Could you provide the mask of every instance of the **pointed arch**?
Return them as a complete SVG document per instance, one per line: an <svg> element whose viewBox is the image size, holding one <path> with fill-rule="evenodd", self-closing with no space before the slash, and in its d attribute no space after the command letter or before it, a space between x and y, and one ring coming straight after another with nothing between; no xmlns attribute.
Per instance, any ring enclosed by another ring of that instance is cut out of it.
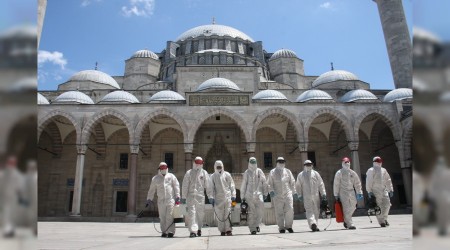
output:
<svg viewBox="0 0 450 250"><path fill-rule="evenodd" d="M42 132L52 120L54 118L58 116L64 117L65 118L71 122L75 129L77 138L81 137L81 128L80 124L76 118L72 115L64 111L60 110L53 110L44 114L42 117L38 119L38 132L37 136L38 136L37 140L39 141L40 136Z"/></svg>
<svg viewBox="0 0 450 250"><path fill-rule="evenodd" d="M299 122L294 114L282 108L277 107L273 107L261 112L256 116L254 121L253 124L251 135L251 141L256 141L256 133L261 122L266 118L270 116L275 114L277 115L281 115L287 118L293 125L296 131L297 136L297 140L300 141L303 137L303 129L301 123Z"/></svg>
<svg viewBox="0 0 450 250"><path fill-rule="evenodd" d="M338 122L343 128L345 132L348 141L352 141L354 137L351 128L349 119L342 113L341 112L331 108L321 108L317 110L313 113L314 114L309 115L304 124L304 141L308 141L309 130L314 120L318 117L325 114L332 116L336 122Z"/></svg>

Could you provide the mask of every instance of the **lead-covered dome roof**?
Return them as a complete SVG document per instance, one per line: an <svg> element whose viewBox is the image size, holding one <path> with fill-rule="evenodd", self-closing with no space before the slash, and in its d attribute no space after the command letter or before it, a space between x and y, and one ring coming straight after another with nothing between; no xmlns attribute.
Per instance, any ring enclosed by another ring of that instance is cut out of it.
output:
<svg viewBox="0 0 450 250"><path fill-rule="evenodd" d="M109 93L102 98L100 102L101 103L139 103L139 101L135 96L128 92L122 90L119 90Z"/></svg>
<svg viewBox="0 0 450 250"><path fill-rule="evenodd" d="M274 90L264 90L259 92L255 95L254 95L252 99L255 100L287 100L287 97L282 93L278 91Z"/></svg>
<svg viewBox="0 0 450 250"><path fill-rule="evenodd" d="M185 101L185 98L177 92L169 90L164 90L156 93L152 96L151 96L149 100L150 102L157 101Z"/></svg>
<svg viewBox="0 0 450 250"><path fill-rule="evenodd" d="M359 78L354 74L350 72L342 70L332 70L320 75L312 84L312 88L317 87L323 84L324 84L337 81L342 81L359 80Z"/></svg>
<svg viewBox="0 0 450 250"><path fill-rule="evenodd" d="M408 88L399 88L391 91L386 94L383 101L386 102L393 102L399 100L409 99L413 98L413 93L412 89Z"/></svg>
<svg viewBox="0 0 450 250"><path fill-rule="evenodd" d="M108 85L114 88L119 89L121 88L118 84L112 77L105 73L97 70L84 70L79 72L78 72L71 77L70 77L69 81L90 81L96 83Z"/></svg>
<svg viewBox="0 0 450 250"><path fill-rule="evenodd" d="M208 89L225 90L235 90L240 91L240 89L235 83L230 80L223 78L211 78L202 83L197 89L197 91L200 91Z"/></svg>
<svg viewBox="0 0 450 250"><path fill-rule="evenodd" d="M360 89L356 89L358 90L353 90L348 92L340 98L340 101L345 103L359 101L375 101L379 99L372 93L366 90Z"/></svg>
<svg viewBox="0 0 450 250"><path fill-rule="evenodd" d="M157 56L154 52L153 52L149 50L143 49L145 50L139 50L134 53L131 57L132 58L151 58L155 60L159 60L158 54Z"/></svg>
<svg viewBox="0 0 450 250"><path fill-rule="evenodd" d="M314 90L309 90L304 92L300 95L298 97L296 100L296 102L304 102L316 100L327 100L331 101L334 99L326 92L321 90L313 89Z"/></svg>
<svg viewBox="0 0 450 250"><path fill-rule="evenodd" d="M272 60L280 58L298 58L295 52L291 50L287 49L281 49L273 53L269 60Z"/></svg>
<svg viewBox="0 0 450 250"><path fill-rule="evenodd" d="M55 99L52 103L61 104L94 104L94 103L90 97L83 93L79 91L69 91L63 93L57 97Z"/></svg>
<svg viewBox="0 0 450 250"><path fill-rule="evenodd" d="M240 38L244 40L247 40L251 42L255 41L250 37L244 33L234 28L228 26L215 24L210 24L208 25L204 25L198 26L188 30L183 33L178 37L177 37L176 41L181 41L202 36L212 36L214 35L222 37L226 36L234 38Z"/></svg>
<svg viewBox="0 0 450 250"><path fill-rule="evenodd" d="M50 104L48 100L43 95L39 93L37 93L37 104L39 105L43 105Z"/></svg>

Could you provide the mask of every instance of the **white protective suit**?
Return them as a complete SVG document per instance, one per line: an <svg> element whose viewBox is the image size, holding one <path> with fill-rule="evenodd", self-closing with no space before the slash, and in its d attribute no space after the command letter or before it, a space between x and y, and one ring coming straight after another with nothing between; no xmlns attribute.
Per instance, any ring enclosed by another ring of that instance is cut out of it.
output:
<svg viewBox="0 0 450 250"><path fill-rule="evenodd" d="M366 177L366 189L368 193L373 193L376 198L377 205L381 208L381 214L376 216L379 224L385 223L387 220L389 212L391 205L390 201L389 192L393 192L393 187L392 182L390 176L385 168L379 167L375 165L367 170Z"/></svg>
<svg viewBox="0 0 450 250"><path fill-rule="evenodd" d="M305 170L298 174L296 185L296 190L299 196L303 197L303 202L304 204L306 217L310 228L312 224L318 225L318 221L320 212L320 202L322 196L326 196L326 192L323 180L318 172L314 170L307 170L305 166Z"/></svg>
<svg viewBox="0 0 450 250"><path fill-rule="evenodd" d="M22 215L17 214L19 206L19 200L24 199L24 177L19 171L16 167L6 167L3 172L3 176L0 185L0 190L2 199L3 217L3 229L5 235L10 234L14 234L17 218Z"/></svg>
<svg viewBox="0 0 450 250"><path fill-rule="evenodd" d="M229 217L231 210L231 205L232 197L236 199L236 191L234 182L230 173L225 171L221 160L215 162L214 167L215 171L210 178L212 190L212 195L208 195L208 197L214 199L214 210L216 218L218 221L218 230L223 233L227 232L232 231L231 222ZM220 172L216 167L220 165L222 168Z"/></svg>
<svg viewBox="0 0 450 250"><path fill-rule="evenodd" d="M245 199L248 204L248 223L250 232L256 232L262 221L264 210L264 202L263 198L268 192L268 188L266 179L263 171L254 164L248 163L248 169L244 172L240 192L241 190L241 199Z"/></svg>
<svg viewBox="0 0 450 250"><path fill-rule="evenodd" d="M164 175L161 174L161 170L158 170L158 174L152 178L151 184L147 196L147 200L153 200L155 191L158 197L158 209L160 221L160 225L162 233L175 233L175 223L173 223L173 211L175 203L175 199L180 197L180 188L179 183L175 175L168 173Z"/></svg>
<svg viewBox="0 0 450 250"><path fill-rule="evenodd" d="M183 180L182 187L182 199L186 199L187 209L186 223L191 234L192 233L197 233L197 231L202 229L204 219L205 199L205 190L209 198L211 194L211 192L209 176L206 170L201 167L204 165L198 166L193 162L193 169L188 170L185 175Z"/></svg>
<svg viewBox="0 0 450 250"><path fill-rule="evenodd" d="M335 197L338 196L342 204L343 211L344 217L344 221L348 227L354 227L352 216L356 208L357 201L355 195L355 189L357 194L362 194L361 182L356 172L351 169L347 169L346 170L344 166L335 174L333 192Z"/></svg>
<svg viewBox="0 0 450 250"><path fill-rule="evenodd" d="M295 179L290 170L284 167L284 164L277 163L277 167L271 170L268 178L269 192L274 192L276 197L271 197L274 205L277 224L278 224L279 230L291 229L293 224L294 211L293 208L293 194L296 193L295 188Z"/></svg>

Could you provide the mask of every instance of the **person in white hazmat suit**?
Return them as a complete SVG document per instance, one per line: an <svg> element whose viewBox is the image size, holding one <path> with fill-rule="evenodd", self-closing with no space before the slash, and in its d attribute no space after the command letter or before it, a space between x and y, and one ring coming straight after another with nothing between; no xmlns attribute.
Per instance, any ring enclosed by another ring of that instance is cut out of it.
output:
<svg viewBox="0 0 450 250"><path fill-rule="evenodd" d="M292 173L289 169L285 168L285 161L283 157L277 157L277 164L275 168L271 170L268 178L268 182L270 195L274 205L276 219L280 233L285 233L286 229L291 233L295 232L292 229L294 213L293 206L293 199L298 200L298 196L295 189L295 179Z"/></svg>
<svg viewBox="0 0 450 250"><path fill-rule="evenodd" d="M340 200L342 204L343 213L344 217L344 227L350 229L357 229L354 225L352 220L352 216L356 208L357 200L361 200L363 196L361 185L361 182L356 172L350 169L350 160L348 157L344 157L341 162L342 168L336 172L334 180L333 188L333 192L336 200ZM356 191L356 199L355 196L355 189Z"/></svg>
<svg viewBox="0 0 450 250"><path fill-rule="evenodd" d="M222 161L217 160L214 165L215 172L210 177L212 192L211 196L208 195L209 201L213 205L216 218L218 221L218 229L222 236L232 236L232 230L230 217L231 207L231 202L236 200L236 191L234 182L230 173L224 170L224 166Z"/></svg>
<svg viewBox="0 0 450 250"><path fill-rule="evenodd" d="M164 162L160 162L158 170L158 174L153 177L151 183L147 196L147 206L153 203L153 199L156 191L158 198L158 209L160 221L160 225L162 233L161 237L167 237L172 238L175 233L175 225L173 215L174 206L180 204L180 188L179 183L175 175L168 173L168 165Z"/></svg>
<svg viewBox="0 0 450 250"><path fill-rule="evenodd" d="M390 208L391 207L390 198L392 198L394 193L391 179L386 169L382 167L382 158L376 155L373 159L373 167L369 168L366 174L366 190L370 199L373 196L375 196L377 205L380 207L381 213L380 215L376 215L379 225L383 227L389 226L388 220L387 220Z"/></svg>
<svg viewBox="0 0 450 250"><path fill-rule="evenodd" d="M325 187L322 179L320 175L317 171L313 170L313 163L309 160L304 161L304 170L298 174L296 185L296 190L299 196L299 201L302 201L304 204L306 216L309 226L312 231L320 231L318 227L318 222L320 211L320 203L321 199L326 201L327 200Z"/></svg>
<svg viewBox="0 0 450 250"><path fill-rule="evenodd" d="M248 203L248 224L251 234L255 234L260 231L260 223L261 225L264 209L264 201L268 192L268 188L266 178L262 170L257 167L257 161L255 157L249 157L248 169L244 172L240 192L241 190L241 198Z"/></svg>
<svg viewBox="0 0 450 250"><path fill-rule="evenodd" d="M201 230L203 225L205 204L205 191L210 198L212 190L211 191L209 176L206 170L203 169L203 159L198 156L194 159L193 168L187 171L184 177L182 185L182 203L187 204L187 208L186 223L190 232L190 237L201 236Z"/></svg>
<svg viewBox="0 0 450 250"><path fill-rule="evenodd" d="M3 218L3 231L4 237L12 237L15 235L15 231L17 216L19 216L17 213L19 204L26 202L24 199L24 178L17 168L17 158L14 156L9 156L6 162L4 171L3 172L2 182L0 184L0 190L2 198Z"/></svg>

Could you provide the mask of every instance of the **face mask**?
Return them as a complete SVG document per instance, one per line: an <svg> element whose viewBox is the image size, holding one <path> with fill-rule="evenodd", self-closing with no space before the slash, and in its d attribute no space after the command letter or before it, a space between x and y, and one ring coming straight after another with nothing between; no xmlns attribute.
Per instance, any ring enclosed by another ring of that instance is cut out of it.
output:
<svg viewBox="0 0 450 250"><path fill-rule="evenodd" d="M307 171L311 171L312 170L312 166L305 166L305 170Z"/></svg>
<svg viewBox="0 0 450 250"><path fill-rule="evenodd" d="M220 175L222 173L223 169L224 168L216 168L216 173L217 171Z"/></svg>
<svg viewBox="0 0 450 250"><path fill-rule="evenodd" d="M381 165L383 164L376 162L374 162L373 165L373 167L377 168L381 168Z"/></svg>
<svg viewBox="0 0 450 250"><path fill-rule="evenodd" d="M249 163L248 168L249 170L254 171L257 169L257 164L253 164Z"/></svg>
<svg viewBox="0 0 450 250"><path fill-rule="evenodd" d="M201 164L194 164L194 169L196 170L200 170L201 169L203 165Z"/></svg>
<svg viewBox="0 0 450 250"><path fill-rule="evenodd" d="M167 174L168 170L169 169L163 169L161 170L160 171L162 175L163 175Z"/></svg>
<svg viewBox="0 0 450 250"><path fill-rule="evenodd" d="M285 168L285 163L277 163L277 168L281 169Z"/></svg>
<svg viewBox="0 0 450 250"><path fill-rule="evenodd" d="M347 170L350 169L350 163L342 163L342 167Z"/></svg>

